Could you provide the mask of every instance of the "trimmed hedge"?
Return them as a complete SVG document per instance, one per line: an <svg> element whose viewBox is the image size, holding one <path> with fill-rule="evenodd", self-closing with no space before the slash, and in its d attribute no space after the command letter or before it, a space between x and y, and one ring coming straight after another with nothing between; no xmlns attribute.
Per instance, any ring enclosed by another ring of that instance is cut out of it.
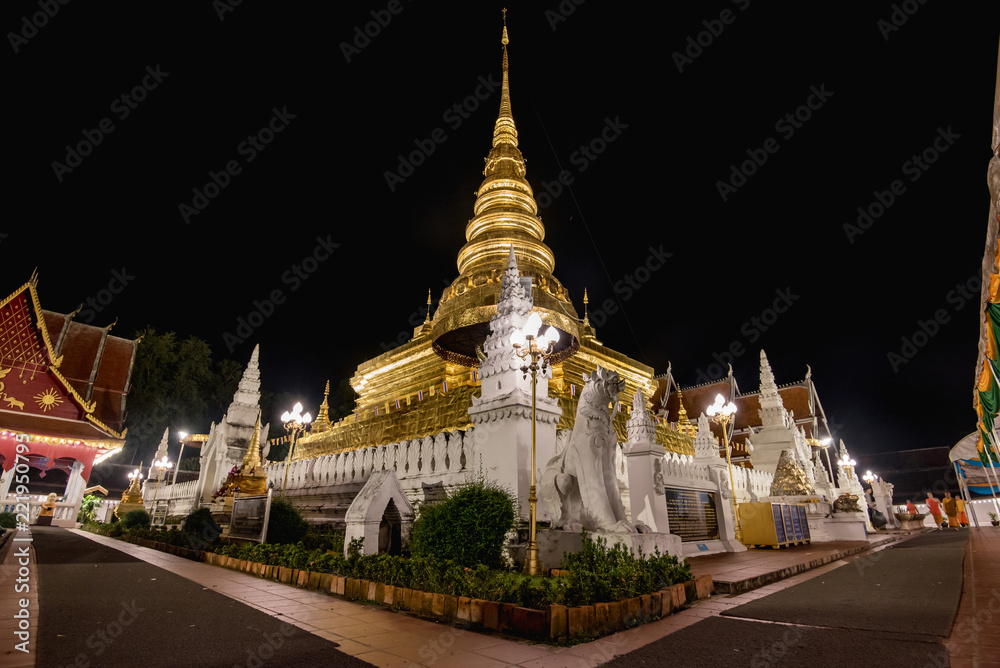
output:
<svg viewBox="0 0 1000 668"><path fill-rule="evenodd" d="M413 557L451 561L468 568L482 564L494 568L502 567L506 537L513 527L517 516L517 502L512 493L494 483L481 479L462 486L446 500L423 504L410 532L410 550Z"/></svg>

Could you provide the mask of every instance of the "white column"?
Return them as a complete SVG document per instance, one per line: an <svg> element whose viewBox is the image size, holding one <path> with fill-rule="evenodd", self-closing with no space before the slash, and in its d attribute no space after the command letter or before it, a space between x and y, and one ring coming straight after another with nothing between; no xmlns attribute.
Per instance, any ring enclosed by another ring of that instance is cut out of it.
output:
<svg viewBox="0 0 1000 668"><path fill-rule="evenodd" d="M656 533L669 533L669 522L663 487L658 487L655 480L656 462L663 458L663 447L647 441L628 444L624 453L627 465L632 524L644 524Z"/></svg>
<svg viewBox="0 0 1000 668"><path fill-rule="evenodd" d="M66 503L72 504L69 509L68 516L66 520L71 523L75 524L83 498L83 492L86 485L86 481L82 476L84 465L80 461L75 461L68 475L67 485L63 495Z"/></svg>

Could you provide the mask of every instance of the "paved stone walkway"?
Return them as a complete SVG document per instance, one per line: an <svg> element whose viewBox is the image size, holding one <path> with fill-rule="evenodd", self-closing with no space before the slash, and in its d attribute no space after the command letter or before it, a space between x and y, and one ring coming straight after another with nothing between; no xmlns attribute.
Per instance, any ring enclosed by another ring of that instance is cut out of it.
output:
<svg viewBox="0 0 1000 668"><path fill-rule="evenodd" d="M422 666L429 668L513 666L547 668L579 668L597 666L728 609L784 589L859 559L870 558L871 551L829 563L741 594L713 596L667 618L588 643L563 648L537 644L497 634L478 633L286 585L85 532L76 533L163 568L339 644L342 651L379 667ZM965 591L951 637L946 642L955 667L1000 668L995 632L1000 609L1000 530L989 527L973 532L965 565ZM730 561L730 572L745 571L749 559L762 571L784 570L813 559L822 545L796 551L748 551L749 556ZM11 572L8 562L0 573L0 605L4 611L15 609ZM13 653L6 647L0 649L0 666L34 666L33 654ZM0 620L0 629L14 630L6 614ZM32 624L37 624L37 605L32 611Z"/></svg>

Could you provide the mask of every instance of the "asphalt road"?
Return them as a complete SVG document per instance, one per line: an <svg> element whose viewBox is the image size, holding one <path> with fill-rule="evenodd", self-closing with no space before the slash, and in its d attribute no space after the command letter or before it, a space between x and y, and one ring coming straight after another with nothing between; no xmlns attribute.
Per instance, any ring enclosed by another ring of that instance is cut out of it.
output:
<svg viewBox="0 0 1000 668"><path fill-rule="evenodd" d="M948 653L942 642L949 635L961 595L967 532L933 532L849 562L829 572L692 625L603 665L615 668L675 665L689 667L785 667L836 668L846 666L941 668L949 665Z"/></svg>
<svg viewBox="0 0 1000 668"><path fill-rule="evenodd" d="M47 668L70 666L85 668L108 666L153 668L182 666L193 668L299 666L333 666L351 668L371 665L338 651L335 644L167 571L59 528L34 526L32 534L38 568L39 624L37 643L37 666Z"/></svg>

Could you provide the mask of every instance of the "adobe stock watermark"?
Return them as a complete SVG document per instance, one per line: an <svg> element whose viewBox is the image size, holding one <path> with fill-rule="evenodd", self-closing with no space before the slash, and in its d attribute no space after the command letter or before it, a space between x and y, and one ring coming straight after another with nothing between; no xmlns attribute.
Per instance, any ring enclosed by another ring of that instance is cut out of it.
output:
<svg viewBox="0 0 1000 668"><path fill-rule="evenodd" d="M770 137L763 141L761 148L749 148L745 152L749 158L737 164L730 164L730 176L726 181L720 180L716 182L716 187L723 202L727 202L729 198L739 190L762 167L767 163L771 155L776 154L781 147L776 138ZM825 88L825 83L818 86L810 86L810 93L805 102L792 111L785 114L774 123L774 129L787 141L812 118L814 112L819 110L835 94Z"/></svg>
<svg viewBox="0 0 1000 668"><path fill-rule="evenodd" d="M405 155L397 154L398 163L395 171L385 170L384 177L390 192L395 192L396 187L415 173L416 168L422 165L448 137L443 128L435 127L426 139L413 139L414 149ZM457 131L463 124L502 84L494 79L493 73L487 77L479 76L477 84L472 93L445 109L442 115L442 119L452 131Z"/></svg>
<svg viewBox="0 0 1000 668"><path fill-rule="evenodd" d="M577 168L577 173L582 173L605 152L609 145L617 140L629 125L622 122L617 114L613 119L606 117L604 127L599 131L598 135L585 144L581 144L569 157L570 164ZM551 181L542 181L541 187L545 192L536 194L536 201L540 209L545 209L553 203L575 179L574 173L564 169L560 171L555 180Z"/></svg>
<svg viewBox="0 0 1000 668"><path fill-rule="evenodd" d="M980 276L976 275L971 277L964 282L956 284L945 296L945 301L951 308L938 308L926 319L917 319L912 335L902 336L899 350L890 351L887 355L887 359L894 372L898 373L901 367L913 359L941 330L942 326L951 321L951 311L961 311L967 303L972 302L978 304L982 282Z"/></svg>
<svg viewBox="0 0 1000 668"><path fill-rule="evenodd" d="M215 11L220 22L224 22L227 13L235 11L236 8L242 4L243 0L213 0L212 7Z"/></svg>
<svg viewBox="0 0 1000 668"><path fill-rule="evenodd" d="M873 226L875 221L882 217L898 198L907 192L907 188L902 179L894 179L885 191L873 190L873 201L867 205L857 207L858 216L855 223L844 223L842 227L850 244L854 244L855 238L862 235ZM961 136L953 131L951 125L946 129L937 127L937 135L931 143L918 154L914 154L900 166L901 172L912 183L916 182Z"/></svg>
<svg viewBox="0 0 1000 668"><path fill-rule="evenodd" d="M879 19L876 24L884 41L888 41L889 37L895 32L899 30L919 9L928 0L904 0L904 2L897 4L892 4L888 20L884 19Z"/></svg>
<svg viewBox="0 0 1000 668"><path fill-rule="evenodd" d="M83 138L74 144L65 146L65 156L62 163L55 159L51 164L56 180L61 183L66 175L71 173L82 164L83 159L93 153L94 149L101 144L108 135L115 131L116 127L111 117L104 117L97 124L95 128L82 130ZM145 66L146 75L136 85L110 102L110 110L120 121L124 121L147 97L149 93L156 89L170 73L162 71L159 63L155 66Z"/></svg>
<svg viewBox="0 0 1000 668"><path fill-rule="evenodd" d="M687 37L683 51L674 51L671 57L679 73L683 73L685 66L691 64L704 53L706 49L713 45L716 39L722 36L726 26L734 23L737 16L731 9L727 8L721 11L717 19L707 19L702 21L702 25L705 29ZM731 0L741 12L749 8L751 0Z"/></svg>
<svg viewBox="0 0 1000 668"><path fill-rule="evenodd" d="M236 346L245 342L275 312L277 308L288 300L284 289L274 288L262 300L252 300L252 309L244 316L237 317L233 331L224 333L222 338L229 352L233 353ZM316 237L316 247L299 263L294 264L281 274L281 283L290 287L288 292L294 292L319 269L321 263L326 261L340 245L327 235L326 238Z"/></svg>
<svg viewBox="0 0 1000 668"><path fill-rule="evenodd" d="M387 28L391 22L393 17L401 13L405 7L400 0L390 0L385 9L368 11L372 19L361 25L355 25L353 29L353 37L350 43L341 40L339 47L347 63L351 63L353 57L360 54L364 48L370 45L372 40L379 36L383 29Z"/></svg>
<svg viewBox="0 0 1000 668"><path fill-rule="evenodd" d="M567 20L576 10L580 6L584 4L585 0L561 0L555 10L549 9L545 11L544 15L553 32L558 28L559 24Z"/></svg>
<svg viewBox="0 0 1000 668"><path fill-rule="evenodd" d="M190 204L183 202L178 205L178 210L185 224L189 224L192 217L200 215L208 206L216 198L231 184L234 177L242 173L243 165L239 159L232 159L227 162L219 172L208 171L208 180L202 188L192 188L193 196ZM280 111L277 107L272 108L272 115L267 124L255 133L248 136L236 146L236 153L243 158L243 163L250 164L266 149L297 115L288 112L287 106L283 106Z"/></svg>
<svg viewBox="0 0 1000 668"><path fill-rule="evenodd" d="M130 602L121 602L118 615L106 624L104 628L90 634L85 641L86 647L92 651L92 655L85 653L78 653L72 665L79 666L85 666L90 665L90 656L101 656L125 631L138 618L140 613L144 612L145 608L139 607L134 599Z"/></svg>
<svg viewBox="0 0 1000 668"><path fill-rule="evenodd" d="M788 653L789 648L794 646L803 639L804 633L801 627L797 626L787 626L781 640L776 641L767 648L760 651L753 656L749 664L750 668L765 668L772 666L780 665L784 656Z"/></svg>
<svg viewBox="0 0 1000 668"><path fill-rule="evenodd" d="M741 325L740 332L750 344L757 342L765 332L777 322L782 314L786 313L795 302L799 300L800 296L792 293L790 286L783 289L776 289L774 299L770 307L763 309L761 313L750 318ZM715 361L703 370L699 368L696 375L696 384L712 382L722 377L727 371L727 366L732 364L736 359L746 353L747 349L742 339L735 339L721 352L715 352L711 355Z"/></svg>
<svg viewBox="0 0 1000 668"><path fill-rule="evenodd" d="M260 668L275 655L276 651L282 648L287 638L291 638L296 632L296 627L286 622L282 622L279 628L281 632L262 632L260 637L264 640L259 646L247 648L247 659L245 664L234 664L238 665L244 665L248 668Z"/></svg>
<svg viewBox="0 0 1000 668"><path fill-rule="evenodd" d="M594 326L599 327L605 323L609 315L613 315L622 307L619 305L630 299L651 279L653 274L661 269L665 263L674 254L663 251L663 244L656 248L649 246L647 258L631 272L627 273L613 284L614 293L620 296L620 301L609 297L605 299L599 307L589 311L589 319Z"/></svg>
<svg viewBox="0 0 1000 668"><path fill-rule="evenodd" d="M68 4L71 0L40 0L36 3L40 10L30 15L22 16L19 32L8 32L7 37L15 54L18 54L22 46L26 45L33 38L38 35L40 29L48 25L49 20L55 17L60 12L60 7Z"/></svg>
<svg viewBox="0 0 1000 668"><path fill-rule="evenodd" d="M121 294L131 281L134 281L136 277L128 273L127 269L123 266L120 270L112 270L112 275L106 287L98 291L94 296L88 297L86 301L87 308L81 308L78 316L87 324L93 322L97 313L101 313L114 299L116 295Z"/></svg>

